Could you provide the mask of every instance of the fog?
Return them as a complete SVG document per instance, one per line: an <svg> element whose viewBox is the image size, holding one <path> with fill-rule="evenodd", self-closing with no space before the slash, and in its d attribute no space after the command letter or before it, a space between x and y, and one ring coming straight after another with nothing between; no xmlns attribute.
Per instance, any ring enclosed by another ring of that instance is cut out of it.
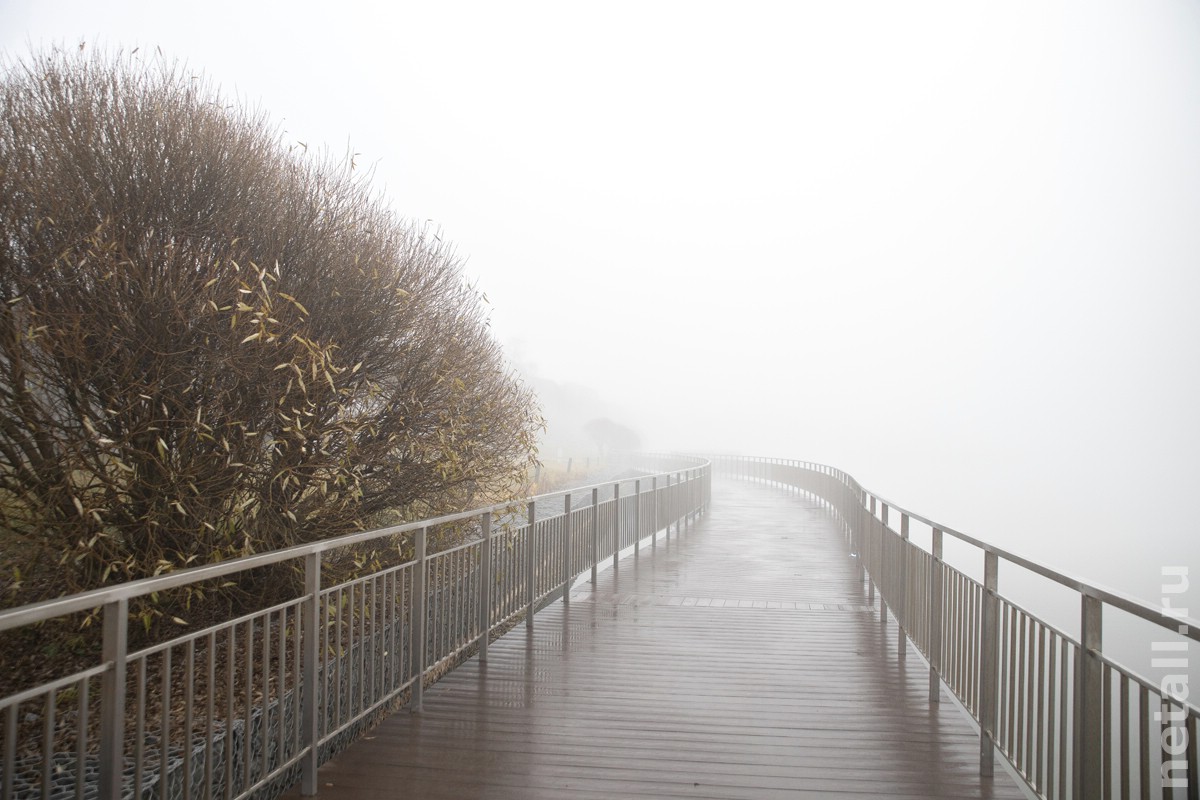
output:
<svg viewBox="0 0 1200 800"><path fill-rule="evenodd" d="M454 243L492 307L492 327L516 367L548 396L547 457L577 446L579 421L603 415L637 431L645 448L783 456L834 464L896 502L986 540L1158 603L1163 566L1197 564L1196 488L1200 474L1200 5L1190 0L972 3L895 2L510 4L99 3L8 0L0 8L0 45L10 58L51 42L160 51L210 78L232 100L262 107L293 142L354 157L400 214L428 223Z"/></svg>

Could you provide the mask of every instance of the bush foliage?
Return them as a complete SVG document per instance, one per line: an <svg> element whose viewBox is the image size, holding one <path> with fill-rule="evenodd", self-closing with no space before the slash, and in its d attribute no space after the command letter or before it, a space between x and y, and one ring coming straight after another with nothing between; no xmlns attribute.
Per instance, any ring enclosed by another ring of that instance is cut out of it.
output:
<svg viewBox="0 0 1200 800"><path fill-rule="evenodd" d="M456 256L439 238L394 216L347 163L314 160L286 147L262 114L229 107L208 86L175 64L57 51L5 65L0 99L0 515L11 604L364 529L388 514L413 515L442 512L512 490L535 457L534 440L541 421L530 393L509 372L487 325L482 297L465 282Z"/></svg>

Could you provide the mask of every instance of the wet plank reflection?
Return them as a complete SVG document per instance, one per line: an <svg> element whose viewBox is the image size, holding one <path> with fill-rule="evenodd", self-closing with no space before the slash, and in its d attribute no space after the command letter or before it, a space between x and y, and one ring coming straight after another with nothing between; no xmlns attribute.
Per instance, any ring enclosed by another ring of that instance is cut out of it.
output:
<svg viewBox="0 0 1200 800"><path fill-rule="evenodd" d="M521 626L492 644L487 665L472 659L426 692L422 714L397 713L319 771L321 798L776 798L1021 798L1026 796L999 767L993 779L978 776L978 738L947 696L936 708L927 702L928 675L915 650L899 660L893 620L881 627L878 608L870 607L854 561L827 515L808 500L761 486L725 481L715 486L713 509L695 526L599 574L597 585L579 584L568 605L557 602L538 614L532 632Z"/></svg>

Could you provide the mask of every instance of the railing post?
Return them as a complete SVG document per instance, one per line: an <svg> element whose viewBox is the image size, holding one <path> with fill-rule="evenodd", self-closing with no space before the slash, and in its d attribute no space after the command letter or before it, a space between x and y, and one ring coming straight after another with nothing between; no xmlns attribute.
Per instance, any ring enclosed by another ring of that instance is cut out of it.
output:
<svg viewBox="0 0 1200 800"><path fill-rule="evenodd" d="M640 549L641 527L641 501L640 480L635 480L634 513L635 520L634 523L634 543L635 556L639 555Z"/></svg>
<svg viewBox="0 0 1200 800"><path fill-rule="evenodd" d="M122 796L124 765L126 664L127 658L127 628L128 606L125 597L105 604L103 614L102 660L109 665L103 675L102 684L99 791L101 800L118 800ZM6 764L6 772L15 768L15 764Z"/></svg>
<svg viewBox="0 0 1200 800"><path fill-rule="evenodd" d="M657 533L660 528L659 503L658 492L657 488L658 482L657 477L652 477L652 508L653 524L652 549L656 549L657 543Z"/></svg>
<svg viewBox="0 0 1200 800"><path fill-rule="evenodd" d="M690 529L693 505L692 494L694 490L694 470L689 469L684 471L683 476L683 522L685 531Z"/></svg>
<svg viewBox="0 0 1200 800"><path fill-rule="evenodd" d="M992 777L994 765L994 740L997 718L997 668L999 629L998 557L994 552L987 551L985 555L984 586L981 638L979 715L980 727L980 775Z"/></svg>
<svg viewBox="0 0 1200 800"><path fill-rule="evenodd" d="M906 656L906 640L908 589L907 581L908 577L909 529L909 514L901 512L901 525L898 568L899 576L896 600L897 608L893 611L897 619L898 643L898 661L904 663Z"/></svg>
<svg viewBox="0 0 1200 800"><path fill-rule="evenodd" d="M677 474L675 497L672 504L674 510L676 530L677 537L682 534L682 519L684 507L683 488L683 473L682 471Z"/></svg>
<svg viewBox="0 0 1200 800"><path fill-rule="evenodd" d="M591 571L591 582L594 588L597 581L597 570L599 559L599 511L598 488L594 487L592 491L591 503L592 507L592 548Z"/></svg>
<svg viewBox="0 0 1200 800"><path fill-rule="evenodd" d="M671 542L671 527L672 519L676 510L676 499L674 499L674 492L672 488L672 481L675 475L667 475L667 541Z"/></svg>
<svg viewBox="0 0 1200 800"><path fill-rule="evenodd" d="M692 470L691 493L691 519L693 526L695 525L699 517L701 501L701 469L697 468Z"/></svg>
<svg viewBox="0 0 1200 800"><path fill-rule="evenodd" d="M564 496L564 545L563 570L564 578L562 598L564 605L568 605L572 578L571 568L572 560L572 494L568 491Z"/></svg>
<svg viewBox="0 0 1200 800"><path fill-rule="evenodd" d="M867 556L866 551L868 544L866 521L866 512L867 492L859 485L857 493L858 514L857 518L859 526L858 531L858 547L859 556L865 565Z"/></svg>
<svg viewBox="0 0 1200 800"><path fill-rule="evenodd" d="M1103 605L1101 599L1081 594L1081 639L1075 679L1075 695L1074 699L1075 719L1074 778L1075 797L1084 800L1101 797L1103 789L1103 712L1105 696L1103 688L1103 666L1099 657L1102 650L1102 625Z"/></svg>
<svg viewBox="0 0 1200 800"><path fill-rule="evenodd" d="M530 631L533 627L537 583L535 574L536 566L536 555L535 550L536 534L536 503L531 501L527 505L527 516L528 526L526 546L527 605L526 616L526 626Z"/></svg>
<svg viewBox="0 0 1200 800"><path fill-rule="evenodd" d="M307 749L302 762L301 795L310 796L317 794L317 773L319 765L319 741L320 737L318 708L321 694L320 683L326 676L321 675L318 666L320 658L319 644L321 631L320 608L321 574L321 553L310 553L305 557L304 574L305 599L301 608L301 641L303 664L303 687L301 693L303 704L301 727L301 745Z"/></svg>
<svg viewBox="0 0 1200 800"><path fill-rule="evenodd" d="M892 541L888 535L890 531L890 507L886 502L880 501L880 558L881 562L880 571L880 586L881 602L887 602L886 598L889 594L894 602L894 579L895 563L889 556L889 546Z"/></svg>
<svg viewBox="0 0 1200 800"><path fill-rule="evenodd" d="M876 500L875 496L869 496L869 529L867 547L869 557L867 566L868 578L868 595L869 605L873 606L875 599L875 583L878 567L875 557L875 531L877 522L876 515Z"/></svg>
<svg viewBox="0 0 1200 800"><path fill-rule="evenodd" d="M929 589L930 593L929 622L930 635L929 658L930 671L929 682L929 701L932 706L940 703L940 686L942 627L942 584L943 562L943 534L940 528L933 528L932 549L933 558Z"/></svg>
<svg viewBox="0 0 1200 800"><path fill-rule="evenodd" d="M672 474L667 474L666 496L667 508L665 534L667 542L669 542L671 533L672 516L675 508L674 495L672 491Z"/></svg>
<svg viewBox="0 0 1200 800"><path fill-rule="evenodd" d="M888 557L888 547L890 542L888 522L889 518L889 506L881 501L880 507L881 517L881 523L879 539L880 553L879 586L881 637L886 627L889 605L887 598L890 593L894 603L893 580L894 566Z"/></svg>
<svg viewBox="0 0 1200 800"><path fill-rule="evenodd" d="M691 512L693 504L691 498L691 493L695 491L695 482L692 478L692 469L684 471L683 478L684 482L683 489L683 530L691 530Z"/></svg>
<svg viewBox="0 0 1200 800"><path fill-rule="evenodd" d="M427 598L426 586L427 556L426 552L427 540L427 527L420 527L416 533L415 553L416 569L413 585L413 601L411 605L415 616L414 632L415 640L412 649L415 662L414 669L414 680L410 708L413 713L422 711L423 693L423 680L426 663L426 652Z"/></svg>
<svg viewBox="0 0 1200 800"><path fill-rule="evenodd" d="M479 648L479 659L481 664L487 664L492 616L492 588L494 584L492 544L492 511L483 512L480 519L482 540L481 548L480 593L479 624L480 631Z"/></svg>
<svg viewBox="0 0 1200 800"><path fill-rule="evenodd" d="M868 600L868 605L873 607L875 597L874 580L874 519L865 505L862 511L863 526L862 531L862 547L860 551L860 557L863 563L867 582Z"/></svg>
<svg viewBox="0 0 1200 800"><path fill-rule="evenodd" d="M614 551L612 555L612 566L615 572L618 568L620 546L620 519L621 515L620 500L620 481L614 483L613 490L614 495L613 500L614 513L613 514L613 531L612 529Z"/></svg>
<svg viewBox="0 0 1200 800"><path fill-rule="evenodd" d="M705 501L704 510L706 515L711 508L712 500L712 495L713 469L710 465L706 472L705 487Z"/></svg>
<svg viewBox="0 0 1200 800"><path fill-rule="evenodd" d="M856 498L857 502L854 511L851 528L851 543L852 551L858 560L861 578L863 567L862 529L863 523L863 498L860 491Z"/></svg>

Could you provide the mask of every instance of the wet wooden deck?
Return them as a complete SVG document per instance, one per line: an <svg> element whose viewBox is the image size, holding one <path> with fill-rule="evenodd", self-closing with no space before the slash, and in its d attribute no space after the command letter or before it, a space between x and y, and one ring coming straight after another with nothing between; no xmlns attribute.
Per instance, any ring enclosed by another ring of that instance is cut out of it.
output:
<svg viewBox="0 0 1200 800"><path fill-rule="evenodd" d="M319 797L329 800L384 798L581 798L837 798L1021 798L1025 795L998 765L994 779L978 776L978 738L946 694L940 706L929 707L927 670L913 649L900 661L893 622L881 626L878 609L869 607L853 561L826 514L807 500L757 485L721 481L715 488L713 508L696 526L601 573L597 585L579 584L568 607L557 601L537 615L532 634L522 625L492 644L486 666L474 658L426 691L423 713L398 712L319 771Z"/></svg>

